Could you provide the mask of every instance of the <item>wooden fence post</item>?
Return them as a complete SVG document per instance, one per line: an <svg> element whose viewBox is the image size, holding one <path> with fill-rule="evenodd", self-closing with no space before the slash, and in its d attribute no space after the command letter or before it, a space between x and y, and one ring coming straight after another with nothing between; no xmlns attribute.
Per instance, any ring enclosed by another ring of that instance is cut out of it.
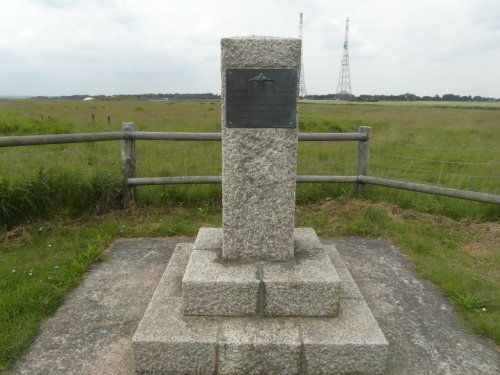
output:
<svg viewBox="0 0 500 375"><path fill-rule="evenodd" d="M129 178L134 178L136 175L136 153L135 140L131 137L127 137L122 141L121 158L121 162L123 177L122 200L122 208L129 208L132 203L135 203L136 195L136 187L128 185L127 180ZM122 125L122 132L130 134L135 131L135 125L131 122L124 122Z"/></svg>
<svg viewBox="0 0 500 375"><path fill-rule="evenodd" d="M367 139L364 141L358 141L357 145L356 160L356 172L357 176L368 176L369 160L369 143L371 135L371 127L365 126L359 126L359 132L366 134ZM357 190L359 194L365 194L365 185L362 181L358 181L357 186Z"/></svg>

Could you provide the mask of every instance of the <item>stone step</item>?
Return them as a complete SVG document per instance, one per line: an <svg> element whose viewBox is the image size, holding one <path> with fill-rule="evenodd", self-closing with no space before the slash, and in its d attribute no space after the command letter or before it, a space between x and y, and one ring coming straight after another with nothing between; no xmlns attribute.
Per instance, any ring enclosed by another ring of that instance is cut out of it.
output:
<svg viewBox="0 0 500 375"><path fill-rule="evenodd" d="M361 295L347 289L340 300L340 314L336 317L249 317L191 316L183 314L182 286L178 271L186 268L193 249L193 244L179 244L176 249L132 340L136 372L140 374L298 374L341 374L345 373L372 374L383 373L388 353L388 343ZM333 246L327 246L326 250L334 262L342 261Z"/></svg>
<svg viewBox="0 0 500 375"><path fill-rule="evenodd" d="M195 242L182 283L184 313L188 315L255 316L337 316L341 292L340 279L333 264L312 228L298 228L294 230L294 259L290 261L266 261L222 262L221 257L222 230L218 228L201 228Z"/></svg>

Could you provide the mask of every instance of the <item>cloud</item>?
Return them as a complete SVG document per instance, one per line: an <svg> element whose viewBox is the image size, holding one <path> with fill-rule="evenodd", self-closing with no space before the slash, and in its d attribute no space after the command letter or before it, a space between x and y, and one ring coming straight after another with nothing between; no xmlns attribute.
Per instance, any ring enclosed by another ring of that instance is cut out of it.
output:
<svg viewBox="0 0 500 375"><path fill-rule="evenodd" d="M211 0L187 0L179 1L149 0L6 0L0 15L0 60L0 86L3 93L21 94L52 94L85 92L94 93L109 93L155 91L220 91L220 37L250 34L298 37L299 12L304 12L304 57L306 84L309 93L332 93L336 90L344 36L345 18L350 17L350 50L352 83L355 93L393 93L412 92L431 95L450 86L464 95L473 88L478 95L499 96L500 78L493 63L500 61L500 3L495 0L451 0L407 2L394 0L333 2L329 0Z"/></svg>
<svg viewBox="0 0 500 375"><path fill-rule="evenodd" d="M28 2L39 7L48 9L52 8L59 9L72 9L85 6L91 5L95 5L101 7L107 7L116 5L114 0L28 0Z"/></svg>

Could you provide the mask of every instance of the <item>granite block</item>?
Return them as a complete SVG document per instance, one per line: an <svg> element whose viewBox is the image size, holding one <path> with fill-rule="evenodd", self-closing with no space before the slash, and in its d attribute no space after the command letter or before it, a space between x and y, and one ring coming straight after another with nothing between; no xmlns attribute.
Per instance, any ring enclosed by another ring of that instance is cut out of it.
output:
<svg viewBox="0 0 500 375"><path fill-rule="evenodd" d="M363 298L362 294L347 268L343 267L336 269L338 274L341 281L341 292L340 296L341 298L362 300Z"/></svg>
<svg viewBox="0 0 500 375"><path fill-rule="evenodd" d="M225 128L223 132L223 243L222 251L225 260L289 260L293 258L293 235L295 208L296 156L297 129L229 129Z"/></svg>
<svg viewBox="0 0 500 375"><path fill-rule="evenodd" d="M304 227L302 228L294 228L294 247L295 251L307 250L312 249L319 249L324 248L320 241L314 229L309 227Z"/></svg>
<svg viewBox="0 0 500 375"><path fill-rule="evenodd" d="M294 262L274 262L262 264L265 301L264 311L266 316L336 316L338 312L341 289L341 282L333 265L323 249L312 249L296 252Z"/></svg>
<svg viewBox="0 0 500 375"><path fill-rule="evenodd" d="M194 250L222 250L222 228L213 228L203 227L199 229L194 245Z"/></svg>
<svg viewBox="0 0 500 375"><path fill-rule="evenodd" d="M222 320L219 345L220 355L220 374L226 375L253 374L268 374L279 375L298 374L300 369L301 344L298 323L284 319L229 318Z"/></svg>
<svg viewBox="0 0 500 375"><path fill-rule="evenodd" d="M335 267L341 281L341 298L355 299L362 300L363 297L349 270L346 268L345 264L342 260L340 255L334 245L329 245L324 247L327 255L328 255Z"/></svg>
<svg viewBox="0 0 500 375"><path fill-rule="evenodd" d="M336 317L292 317L288 318L258 317L226 317L188 316L183 314L182 297L171 297L169 291L178 289L179 280L176 275L182 268L183 253L193 245L184 245L175 250L173 258L160 282L132 340L136 373L141 374L337 374L376 374L384 372L389 345L364 300L340 299L340 314Z"/></svg>
<svg viewBox="0 0 500 375"><path fill-rule="evenodd" d="M176 267L186 267L190 256L193 249L193 243L178 243L175 248L171 256L169 261L169 265Z"/></svg>
<svg viewBox="0 0 500 375"><path fill-rule="evenodd" d="M188 315L210 315L237 316L256 315L260 280L256 276L257 266L252 263L243 264L239 263L224 264L220 261L216 252L209 250L193 250L182 281L184 313Z"/></svg>
<svg viewBox="0 0 500 375"><path fill-rule="evenodd" d="M214 319L203 317L187 317L182 314L182 299L178 297L164 297L164 288L168 286L164 282L169 278L163 278L156 291L154 296L133 337L132 342L136 372L144 374L215 374L216 343L217 339L217 324Z"/></svg>
<svg viewBox="0 0 500 375"><path fill-rule="evenodd" d="M223 201L223 235L222 256L224 260L293 260L293 237L295 196L297 129L273 128L272 120L261 128L243 129L226 127L225 111L225 100L223 100L222 117L222 148L223 168L222 179ZM235 68L263 68L296 68L298 78L300 72L301 40L293 38L249 37L247 38L225 38L221 40L222 56L222 97L226 98L225 89L226 69Z"/></svg>
<svg viewBox="0 0 500 375"><path fill-rule="evenodd" d="M304 320L301 325L303 336L305 359L308 374L383 374L387 360L388 350L388 343L365 301L342 299L340 313L337 318L324 319L320 318Z"/></svg>
<svg viewBox="0 0 500 375"><path fill-rule="evenodd" d="M326 252L330 258L332 262L337 269L340 268L346 268L346 266L341 257L338 251L334 245L325 245L324 247Z"/></svg>
<svg viewBox="0 0 500 375"><path fill-rule="evenodd" d="M297 38L288 38L257 36L249 37L230 37L221 39L221 49L222 71L229 68L300 68L301 48L301 40ZM222 76L224 81L224 74Z"/></svg>
<svg viewBox="0 0 500 375"><path fill-rule="evenodd" d="M191 253L193 249L193 243L179 243L174 250L162 278L162 285L164 285L164 293L170 297L178 297L182 296L182 279Z"/></svg>

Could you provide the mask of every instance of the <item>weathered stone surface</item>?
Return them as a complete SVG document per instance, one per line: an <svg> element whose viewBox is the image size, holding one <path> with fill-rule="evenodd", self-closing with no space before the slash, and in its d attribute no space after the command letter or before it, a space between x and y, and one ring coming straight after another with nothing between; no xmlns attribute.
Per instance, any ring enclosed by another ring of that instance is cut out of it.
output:
<svg viewBox="0 0 500 375"><path fill-rule="evenodd" d="M137 373L148 374L182 374L191 373L210 374L215 373L215 367L217 332L217 324L214 318L183 316L182 311L182 297L171 297L178 294L181 279L178 275L183 273L188 255L192 248L193 244L178 244L162 278L140 323L132 339L135 367Z"/></svg>
<svg viewBox="0 0 500 375"><path fill-rule="evenodd" d="M224 260L289 260L293 258L293 238L295 195L297 128L289 129L238 129L226 127L224 102L222 111L223 199L223 238L222 255ZM293 39L262 37L222 39L222 94L225 98L225 70L231 68L294 68L300 73L301 39Z"/></svg>
<svg viewBox="0 0 500 375"><path fill-rule="evenodd" d="M333 265L323 249L297 250L295 261L282 263L276 262L263 264L263 280L265 292L265 316L334 316L338 314L341 285L339 277Z"/></svg>
<svg viewBox="0 0 500 375"><path fill-rule="evenodd" d="M203 317L193 317L185 316L181 313L182 299L178 297L165 297L155 294L135 334L132 339L136 372L140 373L163 374L179 374L194 373L211 374L215 372L216 345L217 339L217 325L214 319ZM162 289L157 289L158 293Z"/></svg>
<svg viewBox="0 0 500 375"><path fill-rule="evenodd" d="M165 288L163 290L166 296L173 297L182 297L182 279L191 253L193 249L193 243L178 243L171 257L163 276L162 284Z"/></svg>
<svg viewBox="0 0 500 375"><path fill-rule="evenodd" d="M335 245L330 244L328 245L324 245L325 250L328 255L330 258L336 269L341 268L346 268L346 266L341 257Z"/></svg>
<svg viewBox="0 0 500 375"><path fill-rule="evenodd" d="M337 318L310 317L282 318L250 318L187 316L183 315L180 297L167 297L167 291L173 288L167 284L174 282L167 274L180 267L169 266L161 281L133 339L134 358L137 373L148 374L175 374L188 373L197 374L214 373L217 365L220 374L298 374L348 373L373 374L382 372L387 352L387 343L376 322L364 301L341 299L342 311Z"/></svg>
<svg viewBox="0 0 500 375"><path fill-rule="evenodd" d="M221 39L222 68L222 72L229 68L300 68L301 46L301 39L258 36L251 37L233 37ZM223 73L223 82L226 79Z"/></svg>
<svg viewBox="0 0 500 375"><path fill-rule="evenodd" d="M195 241L194 246L194 250L216 250L220 251L222 248L222 228L211 228L203 227L200 228Z"/></svg>
<svg viewBox="0 0 500 375"><path fill-rule="evenodd" d="M188 263L191 253L193 249L193 243L185 243L179 242L176 247L174 251L167 266L178 267L186 267Z"/></svg>
<svg viewBox="0 0 500 375"><path fill-rule="evenodd" d="M233 263L225 264L221 263L216 252L209 250L193 250L185 273L182 282L184 306L184 313L190 315L224 315L235 316L256 315L259 287L260 282L256 276L256 265L252 263L246 264L239 264Z"/></svg>
<svg viewBox="0 0 500 375"><path fill-rule="evenodd" d="M293 235L295 203L296 149L297 136L296 129L223 129L223 257L228 260L249 259L288 260L293 258Z"/></svg>
<svg viewBox="0 0 500 375"><path fill-rule="evenodd" d="M352 277L348 269L344 267L336 268L338 274L341 281L341 291L340 298L364 300L364 298Z"/></svg>
<svg viewBox="0 0 500 375"><path fill-rule="evenodd" d="M384 374L388 351L388 343L378 325L365 301L360 301L348 299L341 299L341 312L337 318L322 319L320 318L303 320L301 327L303 334L304 350L308 374Z"/></svg>
<svg viewBox="0 0 500 375"><path fill-rule="evenodd" d="M164 283L165 281L165 287L164 291L168 297L182 297L182 279L185 272L185 267L179 267L169 266L164 274L163 278L165 278Z"/></svg>
<svg viewBox="0 0 500 375"><path fill-rule="evenodd" d="M202 317L196 319L182 314L181 280L194 244L178 244L175 249L163 276L158 285L147 309L132 339L132 343L136 374L183 374L190 373L211 374L215 373L215 366L217 334L217 324L215 319Z"/></svg>
<svg viewBox="0 0 500 375"><path fill-rule="evenodd" d="M334 316L338 314L339 300L341 293L341 282L333 265L312 228L299 228L294 230L295 260L283 262L255 262L241 263L220 261L218 249L210 250L194 250L183 283L185 312L191 315L212 315L239 316L263 314L267 316ZM220 229L202 230L194 245L200 248L209 248L218 243L220 238ZM345 293L346 298L351 296Z"/></svg>
<svg viewBox="0 0 500 375"><path fill-rule="evenodd" d="M63 304L54 315L42 322L39 335L25 354L9 369L3 370L10 375L53 375L111 374L130 375L135 374L131 339L156 287L164 272L176 241L171 239L138 238L117 241L107 252L104 261L98 263L86 274L82 283L67 295ZM496 374L500 373L500 360L495 344L472 333L463 326L451 301L443 295L435 285L416 276L414 266L394 247L379 239L350 238L321 239L326 243L335 243L346 265L357 282L385 336L391 345L387 368L383 375Z"/></svg>
<svg viewBox="0 0 500 375"><path fill-rule="evenodd" d="M326 253L329 257L334 265L339 276L341 283L341 293L340 297L343 298L363 300L363 296L351 275L349 271L346 267L339 253L334 245L325 245L324 248Z"/></svg>
<svg viewBox="0 0 500 375"><path fill-rule="evenodd" d="M294 245L295 251L305 250L312 249L317 249L324 248L320 241L316 233L313 228L307 227L302 228L294 228Z"/></svg>
<svg viewBox="0 0 500 375"><path fill-rule="evenodd" d="M222 321L219 348L220 346L220 374L228 375L251 374L287 374L298 374L300 369L301 345L298 322L285 319L228 318L227 318Z"/></svg>

